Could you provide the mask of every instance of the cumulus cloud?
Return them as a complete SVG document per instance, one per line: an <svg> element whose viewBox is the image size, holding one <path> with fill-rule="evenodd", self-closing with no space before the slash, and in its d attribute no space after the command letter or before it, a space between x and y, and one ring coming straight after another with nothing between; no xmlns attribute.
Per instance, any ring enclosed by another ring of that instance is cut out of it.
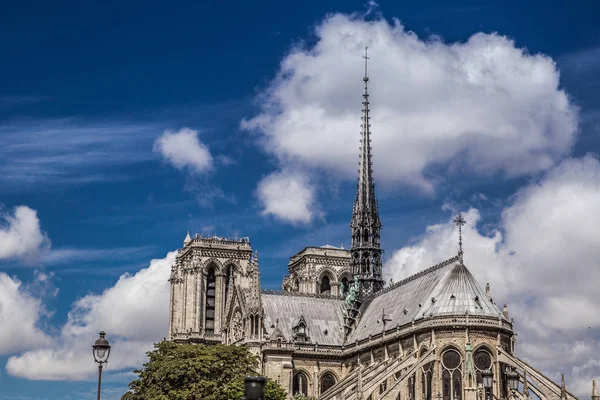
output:
<svg viewBox="0 0 600 400"><path fill-rule="evenodd" d="M198 131L187 128L183 128L175 132L167 130L159 137L154 141L154 151L160 154L164 160L181 170L187 167L191 170L197 172L204 172L210 170L213 166L213 158L206 145L199 140L198 135Z"/></svg>
<svg viewBox="0 0 600 400"><path fill-rule="evenodd" d="M12 278L5 273L0 272L0 355L13 354L20 351L50 344L49 338L39 327L40 320L48 315L44 307L40 294L40 289L49 276L38 272L33 283L29 288L16 278Z"/></svg>
<svg viewBox="0 0 600 400"><path fill-rule="evenodd" d="M50 241L45 233L41 231L40 223L36 211L26 206L19 206L14 209L14 214L0 212L0 260L7 259L18 259L26 261L36 260L42 253L49 249L50 245Z"/></svg>
<svg viewBox="0 0 600 400"><path fill-rule="evenodd" d="M281 220L293 223L309 223L318 213L318 209L314 206L315 196L315 189L308 181L306 177L301 173L284 170L268 175L259 182L257 190L257 195L263 207L262 215L271 215Z"/></svg>
<svg viewBox="0 0 600 400"><path fill-rule="evenodd" d="M146 360L145 352L152 349L152 345L167 335L169 298L169 288L168 279L175 256L175 252L169 252L165 258L152 260L148 268L142 269L134 275L124 274L117 283L100 294L90 294L76 301L72 306L68 316L68 320L61 330L60 335L52 340L52 346L47 346L10 357L5 368L11 375L28 379L55 380L67 380L86 379L95 372L95 367L90 361L90 346L97 337L100 330L105 330L114 350L110 357L108 368L115 370L138 367Z"/></svg>
<svg viewBox="0 0 600 400"><path fill-rule="evenodd" d="M581 159L566 160L550 171L543 179L520 190L503 213L498 229L488 235L482 235L478 229L481 217L477 209L470 209L466 214L467 224L464 229L465 263L481 283L490 282L494 300L501 306L506 302L514 318L518 334L517 353L557 380L563 371L574 384L573 390L580 395L589 395L591 378L600 378L600 304L597 300L598 283L600 279L598 264L600 257L600 238L597 233L600 225L600 164L596 158L589 155ZM449 257L457 252L457 230L450 219L444 223L429 226L423 236L415 245L395 251L386 266L387 275L397 280ZM555 362L562 359L560 366Z"/></svg>
<svg viewBox="0 0 600 400"><path fill-rule="evenodd" d="M578 113L568 96L559 86L559 73L553 60L541 54L533 55L516 47L512 40L498 34L477 33L463 43L444 43L438 38L421 39L394 20L391 24L381 17L366 22L364 16L333 14L315 28L314 45L298 44L286 55L276 76L260 96L261 113L241 122L242 129L257 133L265 150L276 158L283 169L291 166L312 172L312 179L318 179L314 171L325 171L343 179L355 179L360 126L363 65L361 58L365 46L369 45L369 83L375 176L379 182L405 184L428 190L436 186L427 170L440 165L482 174L501 172L511 176L534 173L548 169L570 152L576 135Z"/></svg>

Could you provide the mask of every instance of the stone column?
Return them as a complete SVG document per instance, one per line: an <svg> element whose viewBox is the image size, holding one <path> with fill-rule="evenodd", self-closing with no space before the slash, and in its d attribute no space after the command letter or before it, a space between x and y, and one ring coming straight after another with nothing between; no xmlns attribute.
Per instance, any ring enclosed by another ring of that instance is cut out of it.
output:
<svg viewBox="0 0 600 400"><path fill-rule="evenodd" d="M188 289L188 283L189 275L187 270L183 270L182 272L184 282L183 283L183 293L182 316L182 331L187 331L187 306L188 292L187 287Z"/></svg>
<svg viewBox="0 0 600 400"><path fill-rule="evenodd" d="M214 323L215 325L214 330L214 334L216 335L220 334L222 323L222 305L223 301L222 297L223 289L222 291L223 281L223 274L218 272L215 276L215 319Z"/></svg>

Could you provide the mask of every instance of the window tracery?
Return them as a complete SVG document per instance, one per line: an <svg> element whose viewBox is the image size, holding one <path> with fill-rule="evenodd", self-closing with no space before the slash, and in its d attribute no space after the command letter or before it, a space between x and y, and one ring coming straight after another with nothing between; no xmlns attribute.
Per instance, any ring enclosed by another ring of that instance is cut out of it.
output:
<svg viewBox="0 0 600 400"><path fill-rule="evenodd" d="M482 372L488 369L493 372L492 365L492 359L491 355L487 350L482 348L477 350L473 356L476 373L476 381L478 386L483 384L482 376Z"/></svg>
<svg viewBox="0 0 600 400"><path fill-rule="evenodd" d="M326 392L328 390L335 385L335 377L330 373L326 373L321 377L320 388L320 393L322 394Z"/></svg>
<svg viewBox="0 0 600 400"><path fill-rule="evenodd" d="M442 366L443 370L442 375L442 390L443 400L462 400L462 373L461 368L462 364L461 355L457 350L449 349L444 352L442 356Z"/></svg>
<svg viewBox="0 0 600 400"><path fill-rule="evenodd" d="M293 394L294 396L300 394L306 396L308 396L308 379L307 375L303 372L298 372L294 375L293 380Z"/></svg>

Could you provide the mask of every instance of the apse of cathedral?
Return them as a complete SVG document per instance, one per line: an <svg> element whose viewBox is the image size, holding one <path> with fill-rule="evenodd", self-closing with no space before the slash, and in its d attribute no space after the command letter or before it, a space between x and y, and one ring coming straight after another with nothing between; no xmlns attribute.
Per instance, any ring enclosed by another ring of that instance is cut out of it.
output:
<svg viewBox="0 0 600 400"><path fill-rule="evenodd" d="M173 265L171 276L169 337L172 341L212 344L229 344L246 346L257 356L262 374L274 380L288 391L290 400L297 393L325 400L360 400L364 399L413 400L569 399L576 398L565 390L564 380L558 384L515 355L515 325L505 305L501 312L492 297L489 285L483 289L463 262L463 250L460 229L465 222L460 215L456 219L460 239L457 253L433 266L424 266L421 272L386 286L382 277L381 225L373 178L367 62L365 53L365 68L358 184L350 223L351 247L347 249L327 245L305 248L289 259L288 274L283 278L282 290L261 290L258 252L252 250L249 238L235 239L187 235Z"/></svg>

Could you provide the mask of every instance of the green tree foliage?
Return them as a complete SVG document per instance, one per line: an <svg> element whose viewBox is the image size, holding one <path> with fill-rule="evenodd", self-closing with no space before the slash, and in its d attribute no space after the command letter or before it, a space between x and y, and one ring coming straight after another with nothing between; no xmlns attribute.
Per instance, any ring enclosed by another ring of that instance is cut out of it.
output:
<svg viewBox="0 0 600 400"><path fill-rule="evenodd" d="M134 371L139 377L129 384L130 391L123 395L121 400L240 400L243 395L244 377L257 375L256 371L258 364L256 357L245 347L219 345L213 346L182 344L164 341L154 345L156 349L147 353L149 360L144 365L143 369ZM286 392L273 381L269 380L266 386L266 400L285 400Z"/></svg>

